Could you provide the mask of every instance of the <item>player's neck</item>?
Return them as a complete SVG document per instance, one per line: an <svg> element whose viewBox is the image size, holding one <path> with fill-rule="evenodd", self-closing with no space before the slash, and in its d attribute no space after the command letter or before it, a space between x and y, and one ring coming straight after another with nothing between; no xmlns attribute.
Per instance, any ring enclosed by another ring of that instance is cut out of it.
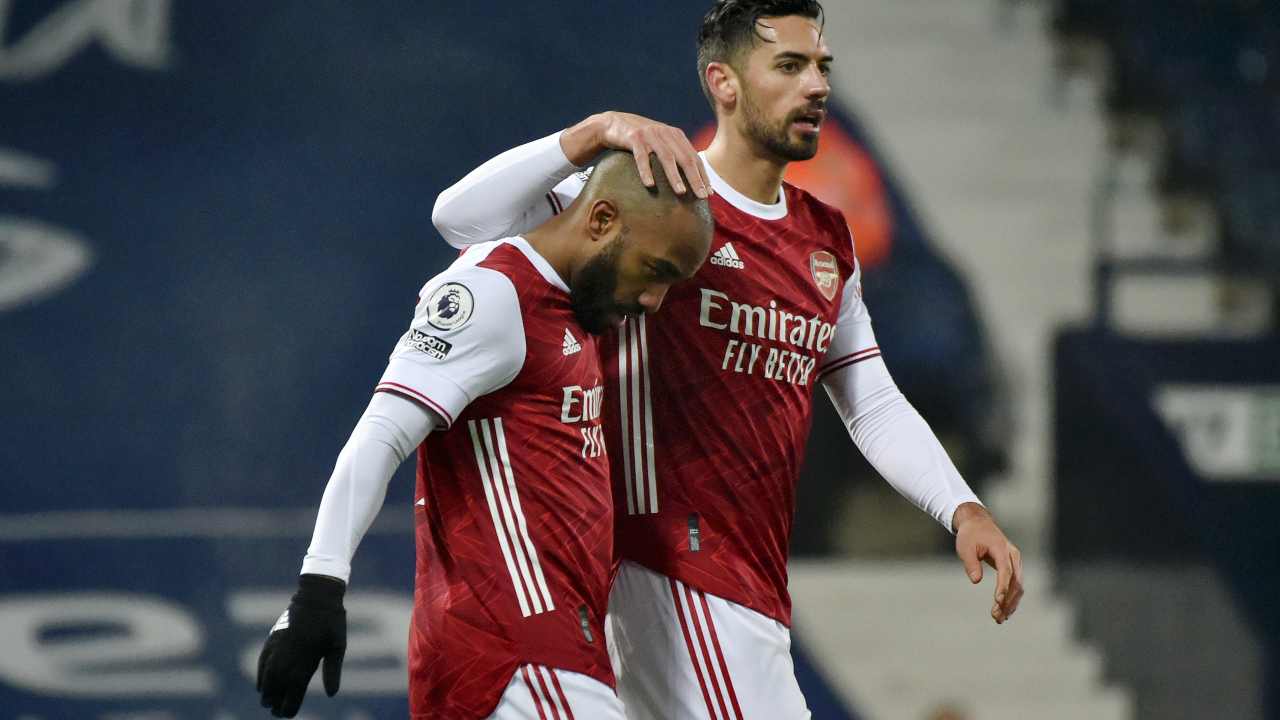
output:
<svg viewBox="0 0 1280 720"><path fill-rule="evenodd" d="M726 131L723 124L706 152L706 159L717 174L735 190L750 199L766 205L778 203L782 180L787 164L774 158L761 155L746 139L731 130Z"/></svg>
<svg viewBox="0 0 1280 720"><path fill-rule="evenodd" d="M570 243L565 241L567 235L563 220L565 216L561 215L553 218L537 228L521 235L536 252L537 252L566 283L571 283L574 253Z"/></svg>

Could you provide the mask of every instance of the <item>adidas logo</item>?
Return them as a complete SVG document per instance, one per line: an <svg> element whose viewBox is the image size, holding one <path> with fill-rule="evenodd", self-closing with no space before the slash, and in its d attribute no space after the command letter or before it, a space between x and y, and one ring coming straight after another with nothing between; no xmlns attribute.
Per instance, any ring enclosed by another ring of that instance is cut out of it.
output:
<svg viewBox="0 0 1280 720"><path fill-rule="evenodd" d="M738 255L731 243L727 243L709 257L711 264L740 270L744 269L745 265Z"/></svg>
<svg viewBox="0 0 1280 720"><path fill-rule="evenodd" d="M581 345L571 333L568 329L565 329L564 337L562 347L562 353L567 356L577 353L582 349Z"/></svg>

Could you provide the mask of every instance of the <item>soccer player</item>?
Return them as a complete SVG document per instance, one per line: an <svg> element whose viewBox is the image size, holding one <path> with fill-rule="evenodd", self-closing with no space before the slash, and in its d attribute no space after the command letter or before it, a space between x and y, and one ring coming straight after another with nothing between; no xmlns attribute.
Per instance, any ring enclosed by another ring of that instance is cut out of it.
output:
<svg viewBox="0 0 1280 720"><path fill-rule="evenodd" d="M262 702L278 717L297 714L308 683L323 658L323 685L330 696L338 691L346 632L342 601L355 549L382 504L391 474L416 446L419 460L416 494L417 575L409 649L411 715L418 720L622 719L603 629L613 558L613 507L601 420L604 374L596 334L628 317L658 310L671 284L690 277L707 257L713 221L705 200L675 194L669 185L641 186L632 157L618 152L601 163L574 208L525 233L473 247L423 287L411 326L396 345L372 399L339 457L320 504L315 530L292 601L271 631L260 655L257 680Z"/></svg>
<svg viewBox="0 0 1280 720"><path fill-rule="evenodd" d="M718 120L717 135L700 160L679 130L632 115L608 112L496 157L439 196L432 221L450 243L460 246L517 231L551 214L571 210L586 173L574 172L606 147L658 154L667 176L687 175L691 192L710 197L717 226L710 261L687 283L671 292L661 318L631 318L602 341L606 374L606 431L612 463L621 567L610 595L610 617L620 694L632 719L790 720L811 717L797 684L789 652L791 611L786 569L796 486L811 417L812 390L821 383L839 411L855 444L895 488L956 535L956 550L971 581L980 582L984 560L998 571L991 617L1000 624L1015 611L1023 591L1020 555L965 483L931 430L896 387L880 354L861 292L860 271L842 214L782 180L787 163L814 157L826 109L832 56L823 38L821 6L813 0L719 0L705 16L699 36L698 64L702 86Z"/></svg>

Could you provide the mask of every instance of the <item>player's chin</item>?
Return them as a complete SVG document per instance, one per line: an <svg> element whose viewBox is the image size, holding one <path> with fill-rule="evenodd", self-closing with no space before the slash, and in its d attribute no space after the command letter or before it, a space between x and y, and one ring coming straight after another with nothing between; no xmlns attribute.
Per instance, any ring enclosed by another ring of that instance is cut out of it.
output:
<svg viewBox="0 0 1280 720"><path fill-rule="evenodd" d="M812 159L817 153L819 144L819 133L818 129L802 130L793 130L792 136L787 144L788 158L796 161Z"/></svg>
<svg viewBox="0 0 1280 720"><path fill-rule="evenodd" d="M578 315L578 322L587 333L594 335L601 335L619 326L624 319L615 313L607 311L599 311L601 312L582 313Z"/></svg>

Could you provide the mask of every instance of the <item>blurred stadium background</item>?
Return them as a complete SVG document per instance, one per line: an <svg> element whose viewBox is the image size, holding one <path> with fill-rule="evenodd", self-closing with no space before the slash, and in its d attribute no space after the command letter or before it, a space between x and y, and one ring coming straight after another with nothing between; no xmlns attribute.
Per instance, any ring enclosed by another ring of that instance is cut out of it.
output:
<svg viewBox="0 0 1280 720"><path fill-rule="evenodd" d="M991 584L969 587L942 532L874 477L821 397L801 494L793 574L798 668L817 719L910 720L1280 718L1280 281L1280 4L1258 0L828 0L827 37L837 56L835 108L818 160L793 167L792 179L847 212L866 268L866 291L889 366L1030 560L1027 598L1012 623L996 628L987 616ZM608 107L646 113L706 138L709 115L696 83L692 39L706 2L604 0L568 6L488 0L463 3L218 0L0 0L0 680L0 718L235 719L265 716L252 689L252 667L265 632L290 593L325 478L411 310L417 287L452 257L428 221L434 195L487 156ZM306 718L404 717L404 646L412 573L410 468L405 466L357 559L351 596L352 638L340 700L308 700Z"/></svg>

